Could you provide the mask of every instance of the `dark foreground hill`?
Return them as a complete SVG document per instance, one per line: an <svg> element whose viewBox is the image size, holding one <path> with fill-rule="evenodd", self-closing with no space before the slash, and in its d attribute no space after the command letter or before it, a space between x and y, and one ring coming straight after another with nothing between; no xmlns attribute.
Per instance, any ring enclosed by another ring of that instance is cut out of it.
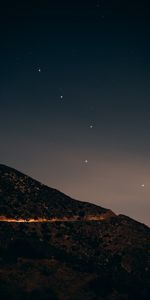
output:
<svg viewBox="0 0 150 300"><path fill-rule="evenodd" d="M4 166L0 166L0 216L17 220L22 219L26 221L22 223L14 222L0 222L0 299L5 300L83 300L125 300L129 299L134 300L145 300L150 298L150 229L146 226L122 215L117 216L109 210L90 204L74 200L55 190L44 186L30 178L10 168ZM42 219L50 219L55 217L60 218L58 222L39 222L27 223L31 218ZM102 215L107 216L98 221L91 220L87 220L85 216L94 216L98 216ZM67 217L80 216L74 221L61 221L63 216Z"/></svg>

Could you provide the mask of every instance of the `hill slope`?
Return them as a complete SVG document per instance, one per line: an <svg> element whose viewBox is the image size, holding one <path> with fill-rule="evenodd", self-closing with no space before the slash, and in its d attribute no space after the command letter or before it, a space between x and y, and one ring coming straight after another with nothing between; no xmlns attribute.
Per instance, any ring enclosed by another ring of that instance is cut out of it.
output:
<svg viewBox="0 0 150 300"><path fill-rule="evenodd" d="M29 177L19 172L14 169L7 167L3 165L0 165L0 216L6 216L10 218L14 218L18 219L21 218L25 219L36 218L47 218L71 216L77 215L81 216L96 215L100 215L105 213L109 216L114 215L110 210L88 203L75 200L56 190L48 187Z"/></svg>
<svg viewBox="0 0 150 300"><path fill-rule="evenodd" d="M0 222L0 295L3 300L80 300L135 300L140 299L144 300L149 299L150 291L150 229L146 226L127 217L122 215L117 216L109 210L87 203L74 200L55 190L47 187L13 169L4 166L0 166L0 215L15 218L17 221L20 217L26 219L34 218L52 217L75 216L79 215L80 217L76 222L68 221L53 222L23 223ZM104 215L107 217L97 221L85 219L85 216Z"/></svg>

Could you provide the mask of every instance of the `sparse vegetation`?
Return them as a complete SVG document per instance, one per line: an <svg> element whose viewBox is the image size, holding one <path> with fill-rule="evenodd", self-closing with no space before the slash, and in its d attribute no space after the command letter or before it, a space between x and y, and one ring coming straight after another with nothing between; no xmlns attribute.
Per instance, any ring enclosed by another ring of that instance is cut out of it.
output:
<svg viewBox="0 0 150 300"><path fill-rule="evenodd" d="M150 291L150 257L149 253L150 235L150 229L147 227L125 216L116 216L107 219L102 222L95 221L89 222L83 222L85 214L109 212L110 211L88 204L83 204L72 199L54 190L41 185L28 177L8 168L0 167L0 212L12 217L29 216L43 213L49 216L61 216L69 212L70 214L78 212L80 218L77 222L43 223L8 223L0 222L0 294L3 300L86 300L145 300L149 299Z"/></svg>

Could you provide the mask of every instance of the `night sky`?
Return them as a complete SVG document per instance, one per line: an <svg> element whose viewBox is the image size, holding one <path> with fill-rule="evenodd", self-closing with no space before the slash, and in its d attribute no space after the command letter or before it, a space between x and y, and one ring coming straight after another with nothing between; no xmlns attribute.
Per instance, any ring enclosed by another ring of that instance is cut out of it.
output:
<svg viewBox="0 0 150 300"><path fill-rule="evenodd" d="M146 1L109 1L105 0L77 1L31 1L5 1L5 7L0 7L0 159L1 163L11 166L77 199L92 202L111 209L117 213L122 213L150 225L149 221L150 201L150 10Z"/></svg>

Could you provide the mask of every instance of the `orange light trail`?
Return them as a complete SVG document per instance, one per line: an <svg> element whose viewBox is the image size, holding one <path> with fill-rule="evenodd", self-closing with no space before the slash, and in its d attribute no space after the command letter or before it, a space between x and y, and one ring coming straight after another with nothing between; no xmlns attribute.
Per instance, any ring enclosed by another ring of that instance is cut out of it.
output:
<svg viewBox="0 0 150 300"><path fill-rule="evenodd" d="M43 223L50 222L48 223L59 222L71 222L88 221L101 221L107 219L107 217L103 215L90 215L82 218L78 216L67 217L59 218L53 218L49 219L45 218L41 218L33 219L35 218L27 219L21 219L23 218L18 219L12 218L8 218L4 216L0 216L0 222L17 223Z"/></svg>

